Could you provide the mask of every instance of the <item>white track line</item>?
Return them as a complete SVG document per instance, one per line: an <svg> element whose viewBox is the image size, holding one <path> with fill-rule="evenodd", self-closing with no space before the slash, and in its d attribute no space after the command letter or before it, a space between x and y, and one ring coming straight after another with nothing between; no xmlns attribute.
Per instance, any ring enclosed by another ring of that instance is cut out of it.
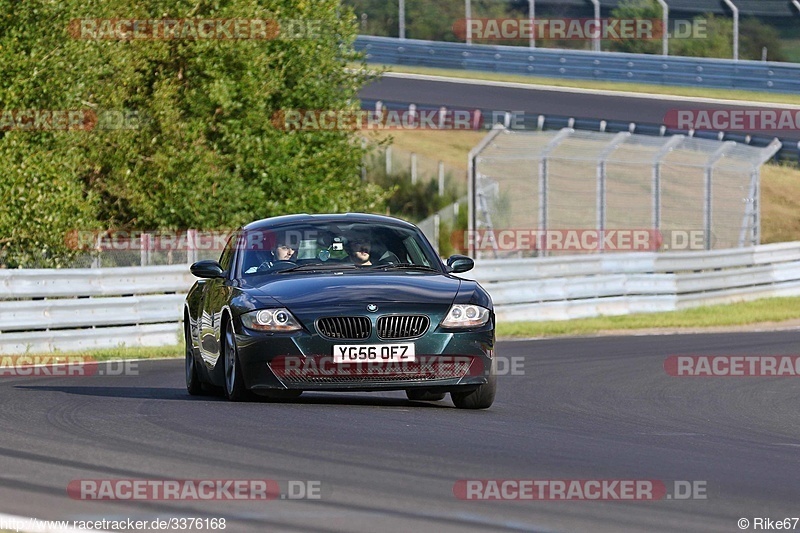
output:
<svg viewBox="0 0 800 533"><path fill-rule="evenodd" d="M630 92L614 90L587 89L581 88L511 82L416 74L397 72L383 72L383 77L447 83L493 87L502 87L540 91L552 91L566 93L596 95L643 99L654 99L666 101L673 101L718 104L752 108L768 108L795 109L800 110L800 105L779 103L753 102L738 100L668 95L649 93Z"/></svg>

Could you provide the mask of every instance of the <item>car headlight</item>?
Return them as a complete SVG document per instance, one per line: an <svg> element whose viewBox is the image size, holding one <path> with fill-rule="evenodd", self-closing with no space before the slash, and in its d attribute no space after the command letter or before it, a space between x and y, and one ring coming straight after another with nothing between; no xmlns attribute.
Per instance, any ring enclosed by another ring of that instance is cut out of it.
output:
<svg viewBox="0 0 800 533"><path fill-rule="evenodd" d="M247 328L260 331L281 332L288 332L300 330L302 327L299 323L287 309L283 308L267 309L249 312L241 315L242 322Z"/></svg>
<svg viewBox="0 0 800 533"><path fill-rule="evenodd" d="M488 309L476 305L466 304L453 304L449 310L445 318L441 323L442 326L450 328L469 328L482 326L488 322L490 314Z"/></svg>

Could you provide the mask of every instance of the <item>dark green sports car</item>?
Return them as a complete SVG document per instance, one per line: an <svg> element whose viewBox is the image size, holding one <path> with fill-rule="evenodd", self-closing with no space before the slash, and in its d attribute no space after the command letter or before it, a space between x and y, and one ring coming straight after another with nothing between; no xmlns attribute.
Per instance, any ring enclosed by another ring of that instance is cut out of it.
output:
<svg viewBox="0 0 800 533"><path fill-rule="evenodd" d="M253 222L233 234L218 261L199 261L190 268L198 279L185 299L184 330L186 345L186 384L190 395L222 389L230 400L240 401L257 397L294 398L306 391L373 391L404 390L411 401L441 401L448 392L457 408L487 409L494 400L496 385L494 349L495 318L490 296L478 283L455 276L474 267L471 258L455 254L444 264L418 227L398 219L379 215L347 214L342 215L290 215Z"/></svg>

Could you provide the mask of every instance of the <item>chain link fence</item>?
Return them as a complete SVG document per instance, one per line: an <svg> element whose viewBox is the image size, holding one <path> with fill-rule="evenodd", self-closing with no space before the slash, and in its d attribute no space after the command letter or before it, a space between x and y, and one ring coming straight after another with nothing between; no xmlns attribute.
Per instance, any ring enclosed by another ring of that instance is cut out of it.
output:
<svg viewBox="0 0 800 533"><path fill-rule="evenodd" d="M765 149L680 135L653 137L622 132L616 134L563 129L559 131L522 132L496 127L470 154L469 230L464 237L470 253L478 257L527 257L568 253L675 249L704 250L751 246L760 243L760 212L759 191L760 167L781 148L777 139Z"/></svg>

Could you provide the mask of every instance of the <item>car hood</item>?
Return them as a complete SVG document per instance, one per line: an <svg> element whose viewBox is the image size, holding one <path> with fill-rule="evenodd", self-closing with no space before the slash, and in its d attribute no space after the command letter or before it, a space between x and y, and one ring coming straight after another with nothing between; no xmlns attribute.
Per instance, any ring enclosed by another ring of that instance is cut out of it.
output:
<svg viewBox="0 0 800 533"><path fill-rule="evenodd" d="M277 274L271 276L255 288L252 292L276 300L282 305L293 310L312 309L319 311L325 308L363 308L370 303L375 304L450 305L458 292L461 283L459 279L445 275L413 272L396 273L344 273L339 275L323 273L301 274Z"/></svg>

